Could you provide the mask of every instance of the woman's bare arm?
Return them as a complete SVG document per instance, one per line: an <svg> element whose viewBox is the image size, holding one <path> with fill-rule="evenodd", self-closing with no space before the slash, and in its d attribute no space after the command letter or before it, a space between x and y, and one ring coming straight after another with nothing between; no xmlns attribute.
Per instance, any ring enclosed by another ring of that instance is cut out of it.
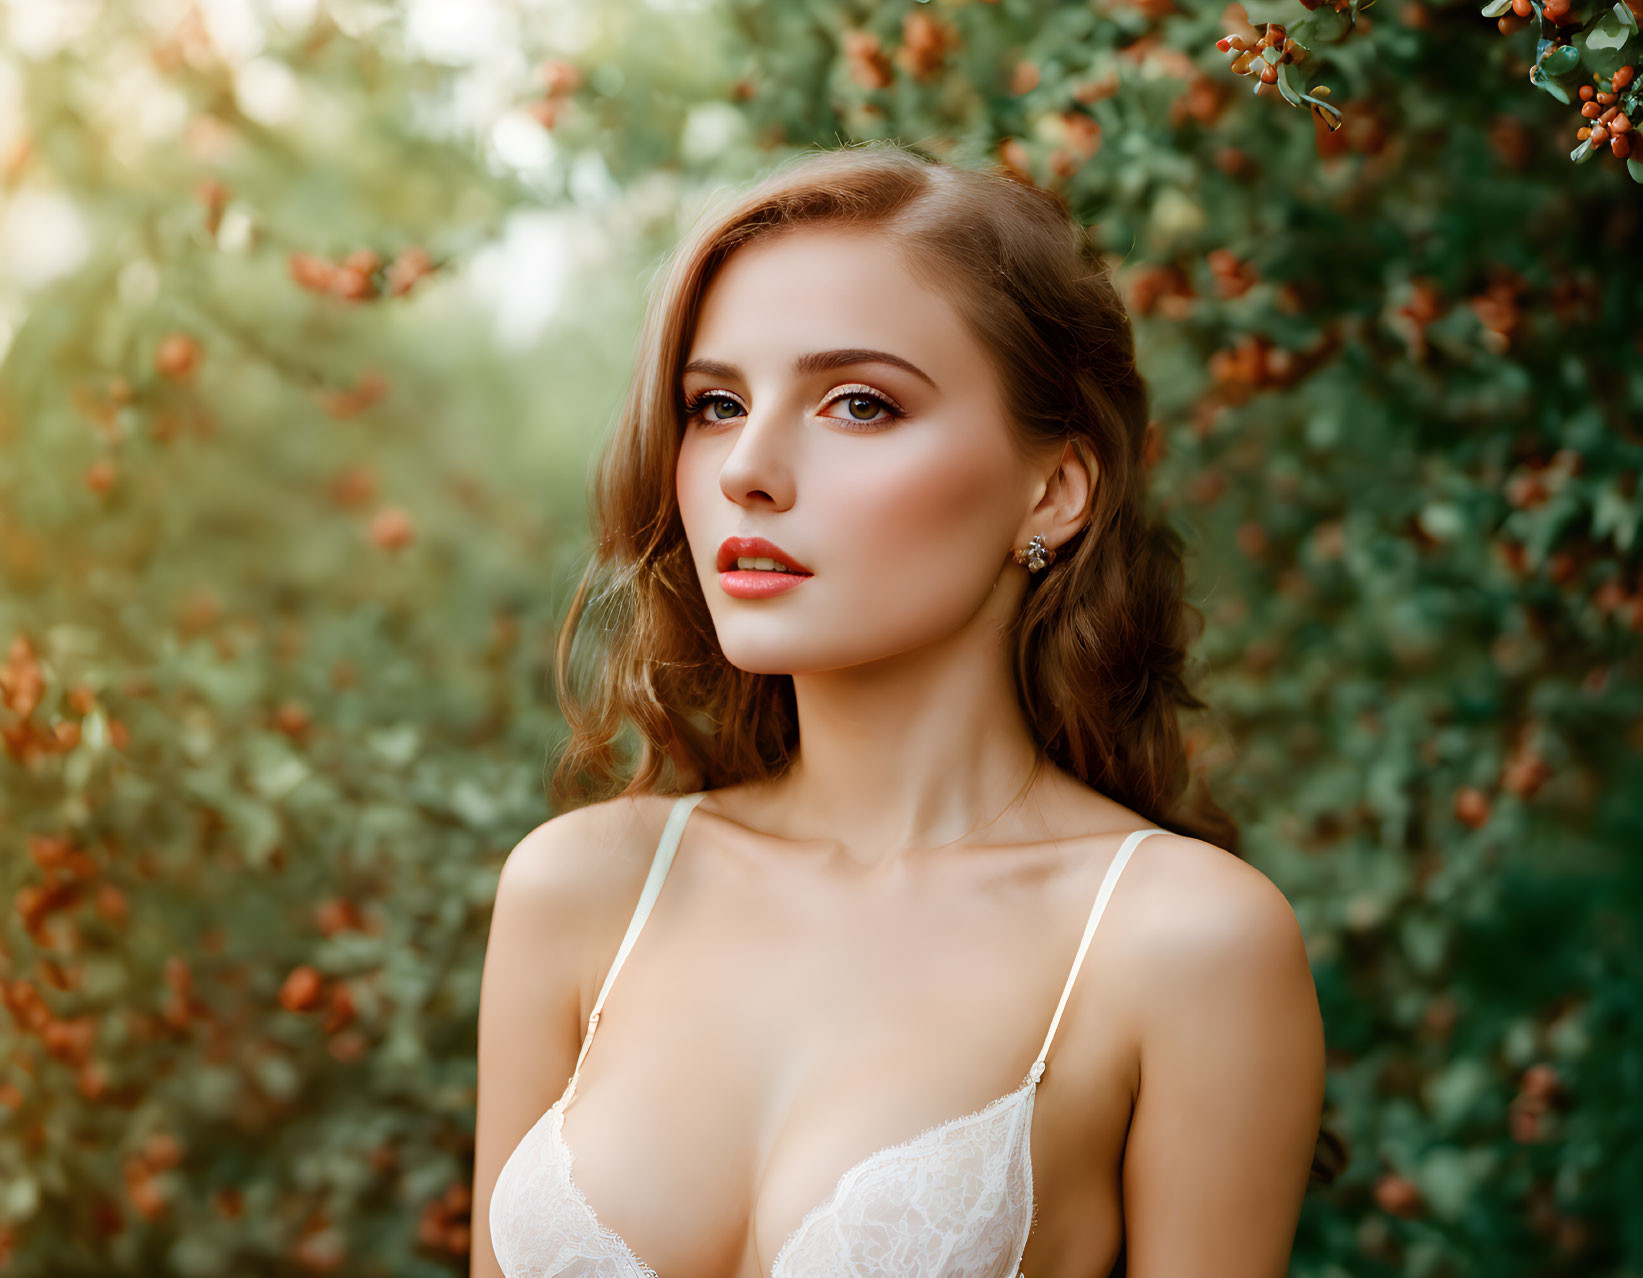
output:
<svg viewBox="0 0 1643 1278"><path fill-rule="evenodd" d="M573 1070L580 1043L583 964L590 930L597 927L605 901L619 814L610 805L596 804L554 817L527 834L508 855L498 884L482 974L478 1029L478 1078L470 1278L502 1278L492 1247L489 1225L490 1200L497 1177L514 1147L562 1092Z"/></svg>
<svg viewBox="0 0 1643 1278"><path fill-rule="evenodd" d="M1279 1278L1286 1274L1324 1102L1325 1064L1322 1020L1301 929L1284 895L1255 868L1197 840L1172 839L1146 908L1139 991L1140 1082L1125 1153L1123 1182L1128 1278L1166 1278L1213 1274L1220 1278Z"/></svg>

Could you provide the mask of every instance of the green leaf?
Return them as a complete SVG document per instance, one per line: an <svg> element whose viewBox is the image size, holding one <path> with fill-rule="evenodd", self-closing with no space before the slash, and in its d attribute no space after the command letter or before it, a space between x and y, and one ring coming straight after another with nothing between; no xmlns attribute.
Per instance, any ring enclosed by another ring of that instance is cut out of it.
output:
<svg viewBox="0 0 1643 1278"><path fill-rule="evenodd" d="M1637 18L1625 0L1617 0L1612 12L1632 31L1636 32L1639 28Z"/></svg>
<svg viewBox="0 0 1643 1278"><path fill-rule="evenodd" d="M1296 20L1305 14L1304 9L1300 9L1295 0L1246 0L1244 7L1247 19L1251 25L1258 27L1271 23L1276 23L1287 26L1291 20Z"/></svg>
<svg viewBox="0 0 1643 1278"><path fill-rule="evenodd" d="M408 723L402 723L375 730L366 737L366 745L376 756L391 767L403 767L415 757L421 745L421 732L416 726Z"/></svg>
<svg viewBox="0 0 1643 1278"><path fill-rule="evenodd" d="M310 765L298 754L271 736L250 739L246 744L245 769L250 788L260 797L272 803L279 803L313 773Z"/></svg>
<svg viewBox="0 0 1643 1278"><path fill-rule="evenodd" d="M1610 484L1600 491L1593 505L1591 515L1591 536L1599 541L1612 537L1617 548L1623 552L1629 552L1636 539L1639 528L1643 525L1643 503L1628 500L1622 493L1619 482ZM1628 169L1634 163L1628 157Z"/></svg>
<svg viewBox="0 0 1643 1278"><path fill-rule="evenodd" d="M228 801L221 810L227 826L238 836L239 847L247 863L257 869L267 869L274 848L280 840L281 825L277 812L270 806L245 798L235 798Z"/></svg>
<svg viewBox="0 0 1643 1278"><path fill-rule="evenodd" d="M1541 59L1540 64L1546 74L1553 76L1565 75L1577 68L1580 61L1579 49L1572 45L1563 45L1554 49Z"/></svg>
<svg viewBox="0 0 1643 1278"><path fill-rule="evenodd" d="M1432 1213L1441 1220L1454 1221L1461 1217L1475 1197L1477 1187L1493 1169L1478 1154L1488 1152L1477 1149L1464 1150L1454 1145L1440 1145L1431 1149L1412 1170L1412 1178L1421 1190Z"/></svg>
<svg viewBox="0 0 1643 1278"><path fill-rule="evenodd" d="M1630 34L1630 29L1612 12L1607 14L1587 33L1586 42L1588 48L1595 50L1617 50L1623 47Z"/></svg>
<svg viewBox="0 0 1643 1278"><path fill-rule="evenodd" d="M0 1193L0 1210L8 1220L23 1220L34 1214L38 1207L41 1196L39 1182L27 1175L17 1175L8 1178L8 1184Z"/></svg>
<svg viewBox="0 0 1643 1278"><path fill-rule="evenodd" d="M1589 138L1582 141L1575 149L1570 152L1570 159L1575 162L1582 163L1589 159L1593 151L1593 146Z"/></svg>
<svg viewBox="0 0 1643 1278"><path fill-rule="evenodd" d="M1345 37L1352 28L1352 18L1348 13L1321 5L1289 29L1289 34L1304 47L1310 47L1314 44L1336 42Z"/></svg>
<svg viewBox="0 0 1643 1278"><path fill-rule="evenodd" d="M1278 69L1277 87L1284 99L1294 106L1299 107L1303 105L1302 88L1296 81L1298 72L1294 64L1281 64Z"/></svg>
<svg viewBox="0 0 1643 1278"><path fill-rule="evenodd" d="M1474 1058L1460 1058L1443 1067L1430 1078L1423 1089L1423 1095L1438 1122L1448 1127L1460 1122L1481 1102L1486 1103L1494 1084L1494 1075L1485 1063Z"/></svg>
<svg viewBox="0 0 1643 1278"><path fill-rule="evenodd" d="M1622 65L1638 60L1637 54L1630 50L1631 40L1627 40L1621 46L1614 48L1606 48L1587 43L1582 48L1582 65L1585 70L1597 76L1605 78L1611 77Z"/></svg>
<svg viewBox="0 0 1643 1278"><path fill-rule="evenodd" d="M1626 163L1627 171L1634 181L1643 184L1643 158L1634 155L1627 158Z"/></svg>
<svg viewBox="0 0 1643 1278"><path fill-rule="evenodd" d="M497 795L471 778L464 777L457 780L450 790L449 808L469 826L478 829L485 829L495 824L502 814L502 805Z"/></svg>
<svg viewBox="0 0 1643 1278"><path fill-rule="evenodd" d="M1533 83L1550 95L1567 105L1572 105L1569 95L1558 83L1543 75L1533 79Z"/></svg>
<svg viewBox="0 0 1643 1278"><path fill-rule="evenodd" d="M1491 0L1481 11L1483 17L1496 18L1502 16L1510 10L1512 0Z"/></svg>

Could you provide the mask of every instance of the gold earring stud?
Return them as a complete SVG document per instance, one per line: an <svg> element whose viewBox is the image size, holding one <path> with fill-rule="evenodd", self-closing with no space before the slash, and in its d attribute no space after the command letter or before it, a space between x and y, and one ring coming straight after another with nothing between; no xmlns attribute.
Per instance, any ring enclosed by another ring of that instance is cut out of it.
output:
<svg viewBox="0 0 1643 1278"><path fill-rule="evenodd" d="M1027 567L1031 573L1036 573L1053 562L1056 556L1056 551L1048 547L1041 534L1034 534L1025 548L1013 548L1012 552L1015 562Z"/></svg>

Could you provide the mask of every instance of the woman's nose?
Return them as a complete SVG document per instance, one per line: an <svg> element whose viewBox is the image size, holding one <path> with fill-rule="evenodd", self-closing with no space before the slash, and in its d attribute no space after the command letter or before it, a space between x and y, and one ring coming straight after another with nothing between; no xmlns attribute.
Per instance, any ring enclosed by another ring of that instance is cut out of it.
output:
<svg viewBox="0 0 1643 1278"><path fill-rule="evenodd" d="M793 439L781 420L772 412L761 417L749 414L737 430L734 441L720 471L720 486L726 497L740 505L770 504L782 510L791 505L794 498Z"/></svg>

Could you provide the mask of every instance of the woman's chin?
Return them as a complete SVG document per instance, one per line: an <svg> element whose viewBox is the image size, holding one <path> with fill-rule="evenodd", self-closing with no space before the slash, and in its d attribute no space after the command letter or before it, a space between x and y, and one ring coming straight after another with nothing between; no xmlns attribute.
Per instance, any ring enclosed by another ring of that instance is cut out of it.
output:
<svg viewBox="0 0 1643 1278"><path fill-rule="evenodd" d="M834 654L815 646L815 636L795 633L788 637L764 635L755 640L725 642L724 634L720 635L721 650L730 664L747 673L765 675L792 675L809 673L851 664L855 658L847 654Z"/></svg>
<svg viewBox="0 0 1643 1278"><path fill-rule="evenodd" d="M731 648L724 649L725 656L731 665L749 674L770 675L791 674L798 673L791 649L761 646L737 649Z"/></svg>

